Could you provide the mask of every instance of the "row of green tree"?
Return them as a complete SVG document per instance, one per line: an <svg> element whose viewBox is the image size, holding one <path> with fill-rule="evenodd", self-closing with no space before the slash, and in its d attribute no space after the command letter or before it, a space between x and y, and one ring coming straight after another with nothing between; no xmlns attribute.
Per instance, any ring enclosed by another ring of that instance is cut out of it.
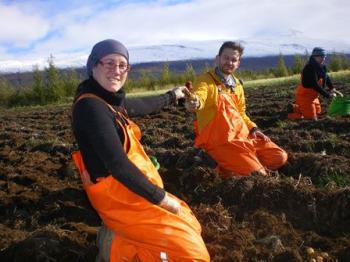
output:
<svg viewBox="0 0 350 262"><path fill-rule="evenodd" d="M63 101L73 96L80 80L75 70L67 70L60 72L55 65L53 56L50 56L48 60L48 65L43 71L39 70L38 66L35 66L33 70L33 85L28 87L15 88L7 81L0 79L0 102L3 107L25 106L38 105L44 105Z"/></svg>
<svg viewBox="0 0 350 262"><path fill-rule="evenodd" d="M33 70L33 83L31 87L15 88L6 81L0 78L0 104L4 107L24 106L33 105L42 105L54 103L58 103L71 100L80 81L82 80L74 69L70 70L59 71L55 65L53 55L48 58L48 65L42 72L37 66ZM156 76L143 70L138 78L129 78L124 87L128 93L136 89L151 90L157 90L172 85L182 85L189 80L194 81L197 74L192 65L189 63L186 67L185 71L181 73L174 73L169 70L169 64L164 64L160 75ZM279 77L283 77L300 73L307 62L308 56L294 55L293 64L289 67L286 66L284 58L282 54L280 54L277 67L259 71L241 70L238 72L238 76L245 80L261 79ZM349 60L345 55L333 53L331 57L328 67L330 71L336 71L350 69L350 64ZM202 70L204 73L210 69L208 64Z"/></svg>
<svg viewBox="0 0 350 262"><path fill-rule="evenodd" d="M308 54L307 53L304 57L298 54L295 55L294 58L292 66L288 68L285 63L284 58L282 54L280 54L279 57L277 67L271 70L270 74L275 77L283 77L292 75L300 73L307 62L309 58ZM333 53L331 56L330 62L328 63L327 67L329 71L334 72L342 70L345 70L350 68L350 63L349 59L345 54L341 54Z"/></svg>

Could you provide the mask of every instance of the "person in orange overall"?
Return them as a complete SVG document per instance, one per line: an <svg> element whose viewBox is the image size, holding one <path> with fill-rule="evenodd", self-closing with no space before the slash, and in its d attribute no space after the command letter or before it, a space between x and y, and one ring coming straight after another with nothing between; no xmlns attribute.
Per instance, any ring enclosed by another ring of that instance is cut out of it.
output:
<svg viewBox="0 0 350 262"><path fill-rule="evenodd" d="M165 191L161 177L140 143L141 132L137 125L131 121L130 116L139 116L159 111L162 107L173 104L180 98L184 97L185 86L177 87L163 95L131 99L126 98L123 86L130 70L128 49L121 43L111 38L97 43L93 48L87 62L87 71L89 78L79 85L72 109L72 129L80 150L72 154L73 159L79 171L83 186L91 203L101 218L105 226L101 228L98 238L100 252L96 261L145 261L149 262L158 261L210 261L209 255L201 236L201 226L185 202Z"/></svg>
<svg viewBox="0 0 350 262"><path fill-rule="evenodd" d="M235 77L234 72L238 69L243 51L243 47L239 44L235 42L224 42L220 49L216 59L216 66L214 70L211 70L198 77L193 86L192 96L188 95L185 105L188 111L192 112L196 112L196 131L195 146L203 149L217 162L219 173L225 176L245 176L255 172L267 175L269 170L275 170L284 165L287 160L287 153L270 140L246 114L246 105L242 81Z"/></svg>
<svg viewBox="0 0 350 262"><path fill-rule="evenodd" d="M313 50L308 62L303 69L301 76L301 84L297 86L295 94L296 94L295 104L292 105L291 111L288 115L288 119L294 120L299 119L318 120L318 116L321 112L321 107L319 99L319 94L327 98L331 98L335 96L335 90L329 76L325 65L326 53L324 49L316 46ZM325 88L328 87L328 90Z"/></svg>

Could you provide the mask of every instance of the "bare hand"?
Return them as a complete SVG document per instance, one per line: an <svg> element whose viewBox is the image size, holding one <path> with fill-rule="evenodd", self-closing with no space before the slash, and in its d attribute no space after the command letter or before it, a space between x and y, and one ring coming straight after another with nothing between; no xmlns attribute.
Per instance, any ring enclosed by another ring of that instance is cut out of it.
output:
<svg viewBox="0 0 350 262"><path fill-rule="evenodd" d="M344 96L343 93L342 93L334 88L331 90L331 93L334 93L336 95L333 97L338 96L343 97Z"/></svg>
<svg viewBox="0 0 350 262"><path fill-rule="evenodd" d="M185 107L187 111L191 112L195 112L200 106L200 102L199 98L195 95L191 93L189 94L191 95L186 95Z"/></svg>
<svg viewBox="0 0 350 262"><path fill-rule="evenodd" d="M332 91L330 93L330 98L335 98L337 95L338 94Z"/></svg>
<svg viewBox="0 0 350 262"><path fill-rule="evenodd" d="M266 142L271 141L269 137L267 136L261 131L257 129L251 133L250 136L254 139L259 138L265 141Z"/></svg>
<svg viewBox="0 0 350 262"><path fill-rule="evenodd" d="M177 100L182 99L180 98L185 98L186 94L187 93L189 92L186 86L178 86L180 87L176 87L171 90L172 91L175 93L176 99Z"/></svg>
<svg viewBox="0 0 350 262"><path fill-rule="evenodd" d="M166 193L163 199L159 204L159 206L175 214L179 214L181 209L181 206L179 202L173 197L170 194Z"/></svg>

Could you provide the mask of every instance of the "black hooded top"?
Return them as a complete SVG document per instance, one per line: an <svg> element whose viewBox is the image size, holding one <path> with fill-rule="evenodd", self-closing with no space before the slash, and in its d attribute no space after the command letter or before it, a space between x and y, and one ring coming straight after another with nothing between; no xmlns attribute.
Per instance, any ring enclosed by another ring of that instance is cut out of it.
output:
<svg viewBox="0 0 350 262"><path fill-rule="evenodd" d="M84 160L85 164L93 182L96 182L96 178L108 176L110 174L129 189L153 203L158 204L164 197L165 193L164 189L152 184L128 158L126 153L123 148L124 137L121 129L115 122L115 114L110 110L106 104L95 98L84 98L74 105L72 117L72 126L75 137ZM125 94L123 90L113 93L106 90L96 81L91 77L80 84L77 90L76 98L85 93L91 93L101 98L111 105L118 111L125 112L130 116L141 116L159 111L165 106L173 104L176 100L175 93L170 91L162 95L131 99L125 98Z"/></svg>
<svg viewBox="0 0 350 262"><path fill-rule="evenodd" d="M328 77L326 66L324 65L319 64L313 57L310 57L309 61L305 66L302 72L302 83L303 87L308 88L312 88L320 94L328 98L330 97L330 94L325 88L326 85L330 90L333 89L333 85L329 76ZM318 82L320 78L324 79L324 85L319 85Z"/></svg>

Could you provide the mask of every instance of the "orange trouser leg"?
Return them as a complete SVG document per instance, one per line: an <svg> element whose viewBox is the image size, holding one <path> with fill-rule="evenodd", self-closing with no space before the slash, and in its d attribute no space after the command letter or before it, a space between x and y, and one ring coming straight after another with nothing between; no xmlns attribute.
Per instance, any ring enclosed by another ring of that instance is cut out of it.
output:
<svg viewBox="0 0 350 262"><path fill-rule="evenodd" d="M267 168L271 170L276 170L285 164L288 158L288 156L286 152L274 143L275 142L269 141L267 142L261 139L255 139L254 141L254 145L256 150L256 154L260 162Z"/></svg>
<svg viewBox="0 0 350 262"><path fill-rule="evenodd" d="M113 239L111 247L110 260L112 262L116 262L123 261L123 259L126 261L134 261L136 257L137 253L136 247L130 243L119 236L115 235L114 239Z"/></svg>
<svg viewBox="0 0 350 262"><path fill-rule="evenodd" d="M303 116L299 108L299 105L295 104L293 104L293 112L288 114L288 119L294 120L295 119L299 119L303 118Z"/></svg>
<svg viewBox="0 0 350 262"><path fill-rule="evenodd" d="M110 260L112 262L120 262L124 261L137 262L156 262L161 261L160 258L160 253L158 254L153 254L147 250L141 247L138 247L134 242L116 235L112 242Z"/></svg>
<svg viewBox="0 0 350 262"><path fill-rule="evenodd" d="M253 172L260 172L265 174L265 168L260 162L256 155L255 149L252 143L248 140L236 140L220 146L217 146L213 149L207 152L219 163L219 167L225 170L230 171L234 174L230 175L239 175L243 176L248 175ZM227 175L229 174L225 172Z"/></svg>
<svg viewBox="0 0 350 262"><path fill-rule="evenodd" d="M305 119L312 119L317 118L317 114L320 114L321 112L321 106L318 98L312 101L302 101L304 102L300 104L300 109Z"/></svg>
<svg viewBox="0 0 350 262"><path fill-rule="evenodd" d="M170 254L165 250L155 248L153 249L145 247L138 242L133 241L116 235L112 242L110 260L112 262L123 262L127 261L134 262L175 262L179 261L184 262L191 262L195 261L202 262L209 262L210 260L209 256L200 258L177 258L175 254Z"/></svg>

